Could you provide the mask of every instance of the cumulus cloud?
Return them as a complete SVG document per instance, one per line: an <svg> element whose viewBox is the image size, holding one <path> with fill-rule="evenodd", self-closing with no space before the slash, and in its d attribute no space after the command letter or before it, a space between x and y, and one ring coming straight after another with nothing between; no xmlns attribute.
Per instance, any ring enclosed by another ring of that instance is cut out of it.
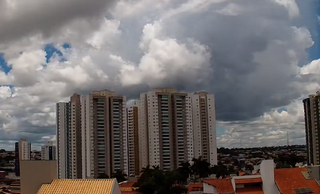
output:
<svg viewBox="0 0 320 194"><path fill-rule="evenodd" d="M226 129L218 139L219 145L235 147L241 137L248 146L283 144L288 130L294 143L303 143L303 117L300 98L319 89L319 60L308 63L306 50L314 44L309 28L294 22L298 20L308 20L294 0L279 1L275 0L240 0L236 1L216 0L202 0L174 1L130 0L110 1L94 0L89 2L81 0L59 1L34 0L26 2L15 0L0 1L0 28L5 30L0 31L0 50L11 69L9 73L0 72L0 84L5 85L0 88L0 133L5 141L12 141L24 135L39 144L49 139L54 139L55 129L55 102L67 100L74 92L87 93L93 90L106 89L114 90L120 94L127 95L129 99L137 98L139 93L154 87L166 86L189 92L205 90L216 95L216 109L219 126ZM47 43L51 43L62 55L54 54L47 63L47 54L43 49ZM71 48L63 47L64 43L69 43Z"/></svg>

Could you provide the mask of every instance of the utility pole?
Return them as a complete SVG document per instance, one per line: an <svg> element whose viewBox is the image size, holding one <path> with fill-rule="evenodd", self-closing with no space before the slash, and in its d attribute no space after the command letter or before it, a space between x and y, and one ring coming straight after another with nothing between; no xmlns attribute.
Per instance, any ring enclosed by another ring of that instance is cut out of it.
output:
<svg viewBox="0 0 320 194"><path fill-rule="evenodd" d="M289 133L287 131L287 146L289 146Z"/></svg>

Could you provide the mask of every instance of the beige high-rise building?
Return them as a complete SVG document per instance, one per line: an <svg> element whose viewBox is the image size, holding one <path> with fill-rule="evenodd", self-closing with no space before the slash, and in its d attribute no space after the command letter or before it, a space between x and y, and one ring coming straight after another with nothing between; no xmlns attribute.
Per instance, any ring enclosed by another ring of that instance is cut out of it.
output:
<svg viewBox="0 0 320 194"><path fill-rule="evenodd" d="M216 123L215 106L215 102L214 95L202 92L192 94L192 104L193 120L194 146L194 157L197 158L200 156L211 164L213 165L217 165L217 153L216 130Z"/></svg>
<svg viewBox="0 0 320 194"><path fill-rule="evenodd" d="M58 159L59 179L64 177L73 179L80 178L97 178L102 175L112 176L115 171L122 170L128 174L127 139L126 104L126 98L122 96L118 96L113 92L105 90L103 91L95 91L88 95L82 95L74 94L71 98L69 103L57 103L57 129L58 151Z"/></svg>
<svg viewBox="0 0 320 194"><path fill-rule="evenodd" d="M310 166L312 164L315 165L320 165L320 152L319 154L320 146L320 137L319 139L320 131L320 92L318 92L314 95L309 95L309 98L304 99L303 102L304 106L305 122L306 137L307 151L307 162Z"/></svg>
<svg viewBox="0 0 320 194"><path fill-rule="evenodd" d="M52 141L48 141L47 144L48 145L41 146L41 160L56 160L56 146L54 146Z"/></svg>
<svg viewBox="0 0 320 194"><path fill-rule="evenodd" d="M127 108L127 113L128 133L128 175L131 176L139 175L140 174L139 161L139 134L138 128L139 130L138 119L138 105L137 107L138 102L133 102L132 105Z"/></svg>
<svg viewBox="0 0 320 194"><path fill-rule="evenodd" d="M92 92L90 95L82 96L81 100L82 132L82 148L83 154L82 161L83 167L82 165L83 178L96 178L102 174L106 174L110 176L117 170L123 170L127 175L128 171L127 142L126 98L123 96L119 96L111 91L106 90L104 91L100 91Z"/></svg>
<svg viewBox="0 0 320 194"><path fill-rule="evenodd" d="M140 169L148 165L153 166L158 166L165 170L172 170L178 168L181 162L191 162L193 158L201 156L213 165L217 163L215 119L214 96L203 93L197 93L193 94L187 93L180 93L171 88L157 88L152 91L140 95L139 108L139 141Z"/></svg>
<svg viewBox="0 0 320 194"><path fill-rule="evenodd" d="M79 94L74 94L70 99L70 104L69 117L70 121L69 126L69 136L68 141L70 141L70 143L68 147L70 155L67 157L72 157L69 159L70 163L70 174L72 179L78 179L82 177L82 172L81 174L82 167L81 160L82 156L81 141L81 122L80 117L81 113L80 96Z"/></svg>

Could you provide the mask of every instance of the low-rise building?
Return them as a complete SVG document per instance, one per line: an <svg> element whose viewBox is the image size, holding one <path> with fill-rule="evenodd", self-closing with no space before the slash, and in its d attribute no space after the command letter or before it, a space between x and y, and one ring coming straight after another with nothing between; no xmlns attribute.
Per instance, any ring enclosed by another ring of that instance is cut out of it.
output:
<svg viewBox="0 0 320 194"><path fill-rule="evenodd" d="M253 194L251 193L260 194L295 194L320 193L320 188L319 184L316 179L312 176L312 172L306 168L296 168L278 169L274 169L274 165L273 160L266 160L261 162L260 169L260 174L251 175L235 176L231 178L225 179L205 179L202 181L203 185L202 193L211 194L235 194L233 193L242 194ZM189 194L190 192L191 186L189 186ZM318 171L315 173L316 175Z"/></svg>
<svg viewBox="0 0 320 194"><path fill-rule="evenodd" d="M98 194L121 194L120 188L118 184L116 179L56 179L51 182L52 183L47 184L43 184L37 193L38 194L65 194L69 193L76 194L93 194L91 193Z"/></svg>

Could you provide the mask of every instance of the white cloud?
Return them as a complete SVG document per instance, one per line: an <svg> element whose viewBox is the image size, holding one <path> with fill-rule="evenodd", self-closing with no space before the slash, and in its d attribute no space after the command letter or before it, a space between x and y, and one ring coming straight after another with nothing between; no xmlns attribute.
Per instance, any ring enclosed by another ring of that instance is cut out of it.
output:
<svg viewBox="0 0 320 194"><path fill-rule="evenodd" d="M73 92L85 93L97 89L111 89L135 98L139 93L158 86L170 86L186 91L205 90L216 93L217 101L217 114L220 120L219 125L227 129L218 140L219 144L225 146L238 146L240 138L245 146L285 144L286 140L286 132L290 131L292 143L303 143L303 117L300 98L319 88L319 59L300 68L306 58L306 49L312 46L313 41L308 29L294 24L292 19L301 15L297 4L292 0L283 1L273 0L250 1L200 0L177 1L125 0L117 1L113 9L109 9L113 1L94 0L90 3L82 0L58 1L46 1L33 0L27 3L14 0L0 2L0 28L5 30L0 32L0 51L12 68L8 75L0 71L0 85L14 85L14 87L0 86L0 139L7 142L17 140L21 135L30 138L36 145L55 138L55 102L66 101ZM46 54L42 49L46 43L51 43L63 53L63 61L60 56L55 56L46 64ZM61 46L66 42L71 44L71 49L65 49Z"/></svg>

